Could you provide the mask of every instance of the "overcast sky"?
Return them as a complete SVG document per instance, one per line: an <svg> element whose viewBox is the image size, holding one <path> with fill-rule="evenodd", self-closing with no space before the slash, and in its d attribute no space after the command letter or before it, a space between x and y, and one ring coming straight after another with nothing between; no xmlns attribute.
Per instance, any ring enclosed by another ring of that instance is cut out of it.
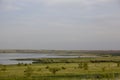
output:
<svg viewBox="0 0 120 80"><path fill-rule="evenodd" d="M120 0L0 0L0 49L56 49L83 50L92 50L96 49L105 50L115 50L120 49Z"/></svg>

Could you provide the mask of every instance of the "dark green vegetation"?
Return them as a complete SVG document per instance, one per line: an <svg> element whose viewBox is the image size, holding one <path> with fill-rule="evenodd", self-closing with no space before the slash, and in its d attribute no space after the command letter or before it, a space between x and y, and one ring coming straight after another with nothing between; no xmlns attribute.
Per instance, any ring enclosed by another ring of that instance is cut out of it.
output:
<svg viewBox="0 0 120 80"><path fill-rule="evenodd" d="M110 57L105 57L87 58L54 58L48 59L50 58L38 59L33 59L37 62L33 64L24 64L20 63L16 65L0 65L0 80L114 80L118 79L119 80L120 76L120 57L118 56L108 56Z"/></svg>

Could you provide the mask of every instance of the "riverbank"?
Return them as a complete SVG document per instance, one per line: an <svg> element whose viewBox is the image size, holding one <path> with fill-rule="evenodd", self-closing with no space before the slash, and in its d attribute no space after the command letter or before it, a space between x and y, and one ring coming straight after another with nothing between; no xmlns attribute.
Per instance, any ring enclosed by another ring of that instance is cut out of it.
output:
<svg viewBox="0 0 120 80"><path fill-rule="evenodd" d="M44 58L84 58L82 57L90 58L99 57L97 56L91 56L93 55L89 56L88 55L86 56L82 56L74 54L76 55L67 54L69 55L64 54L60 55L56 54L54 54L50 53L52 54L44 53L39 54L35 53L1 53L0 56L0 64L8 65L7 64L9 65L10 64L27 63L31 63L35 61L36 63L35 59L36 60Z"/></svg>

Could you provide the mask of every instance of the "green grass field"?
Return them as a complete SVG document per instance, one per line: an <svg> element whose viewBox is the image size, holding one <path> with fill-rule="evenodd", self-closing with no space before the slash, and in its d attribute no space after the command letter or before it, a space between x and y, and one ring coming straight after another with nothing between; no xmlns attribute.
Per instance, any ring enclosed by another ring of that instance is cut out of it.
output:
<svg viewBox="0 0 120 80"><path fill-rule="evenodd" d="M41 59L37 59L38 62L33 64L25 64L7 65L0 65L0 80L119 80L120 76L120 57L116 57L118 56L114 57L107 57L89 58L73 58L67 59L69 58L62 59L64 58L58 59Z"/></svg>

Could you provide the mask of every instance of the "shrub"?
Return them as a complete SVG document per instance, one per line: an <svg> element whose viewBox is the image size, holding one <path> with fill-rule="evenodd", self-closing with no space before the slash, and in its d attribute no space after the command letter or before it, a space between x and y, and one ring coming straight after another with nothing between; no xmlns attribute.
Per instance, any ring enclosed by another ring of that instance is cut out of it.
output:
<svg viewBox="0 0 120 80"><path fill-rule="evenodd" d="M102 70L104 73L106 69L106 67L103 67Z"/></svg>
<svg viewBox="0 0 120 80"><path fill-rule="evenodd" d="M3 65L1 69L1 71L6 71L7 70L6 65Z"/></svg>
<svg viewBox="0 0 120 80"><path fill-rule="evenodd" d="M84 66L84 64L82 62L78 64L78 68L83 68Z"/></svg>
<svg viewBox="0 0 120 80"><path fill-rule="evenodd" d="M67 68L64 67L60 67L64 70Z"/></svg>
<svg viewBox="0 0 120 80"><path fill-rule="evenodd" d="M28 66L25 70L24 73L26 77L30 77L32 75L33 71L33 69L32 68Z"/></svg>
<svg viewBox="0 0 120 80"><path fill-rule="evenodd" d="M83 66L84 70L88 70L88 63L86 61Z"/></svg>
<svg viewBox="0 0 120 80"><path fill-rule="evenodd" d="M49 68L49 71L53 73L55 76L56 72L57 72L61 69L57 68Z"/></svg>
<svg viewBox="0 0 120 80"><path fill-rule="evenodd" d="M117 62L117 67L120 67L120 62Z"/></svg>
<svg viewBox="0 0 120 80"><path fill-rule="evenodd" d="M47 69L49 69L49 66L44 67Z"/></svg>

